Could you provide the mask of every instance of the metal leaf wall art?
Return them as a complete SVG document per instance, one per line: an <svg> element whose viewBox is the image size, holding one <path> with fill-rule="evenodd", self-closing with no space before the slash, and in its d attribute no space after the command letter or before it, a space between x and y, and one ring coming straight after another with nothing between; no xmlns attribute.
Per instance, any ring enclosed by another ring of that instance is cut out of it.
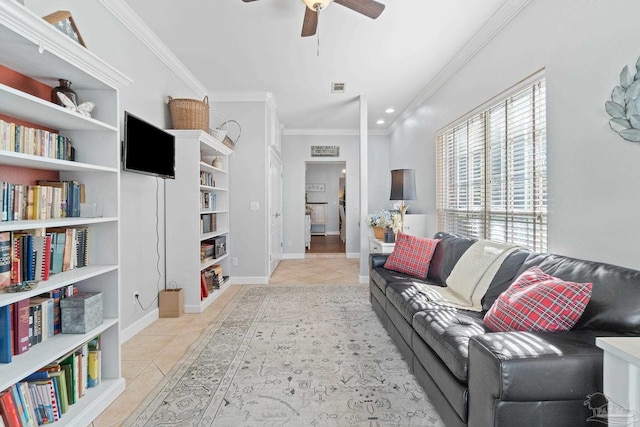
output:
<svg viewBox="0 0 640 427"><path fill-rule="evenodd" d="M614 88L611 95L611 101L605 102L605 108L608 114L612 117L609 122L611 129L618 133L625 140L636 142L640 142L640 57L635 65L636 71L634 76L626 65L620 73L620 85Z"/></svg>

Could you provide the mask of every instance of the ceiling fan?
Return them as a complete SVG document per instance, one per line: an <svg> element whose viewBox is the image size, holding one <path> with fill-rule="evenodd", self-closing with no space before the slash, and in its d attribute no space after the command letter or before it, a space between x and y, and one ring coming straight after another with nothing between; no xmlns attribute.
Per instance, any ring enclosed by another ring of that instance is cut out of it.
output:
<svg viewBox="0 0 640 427"><path fill-rule="evenodd" d="M381 14L386 6L374 0L302 0L306 5L301 35L303 37L307 37L316 34L317 29L319 12L327 7L332 1L375 20ZM242 0L245 2L251 2L257 0Z"/></svg>

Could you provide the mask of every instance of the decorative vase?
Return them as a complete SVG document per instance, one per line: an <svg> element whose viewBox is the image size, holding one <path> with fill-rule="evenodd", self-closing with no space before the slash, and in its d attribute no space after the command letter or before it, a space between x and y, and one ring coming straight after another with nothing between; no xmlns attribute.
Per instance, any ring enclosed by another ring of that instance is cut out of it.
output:
<svg viewBox="0 0 640 427"><path fill-rule="evenodd" d="M213 160L212 165L214 167L220 169L222 168L222 158L218 156Z"/></svg>
<svg viewBox="0 0 640 427"><path fill-rule="evenodd" d="M395 234L393 230L391 229L385 229L384 234L384 243L394 243L395 241Z"/></svg>
<svg viewBox="0 0 640 427"><path fill-rule="evenodd" d="M62 93L68 97L75 105L78 105L77 98L77 94L71 87L71 81L64 79L59 79L59 86L52 89L51 94L51 101L56 104L61 106L66 107L62 101L58 98L58 93Z"/></svg>
<svg viewBox="0 0 640 427"><path fill-rule="evenodd" d="M380 227L375 226L373 227L374 233L374 237L379 240L383 240L384 238L385 229Z"/></svg>

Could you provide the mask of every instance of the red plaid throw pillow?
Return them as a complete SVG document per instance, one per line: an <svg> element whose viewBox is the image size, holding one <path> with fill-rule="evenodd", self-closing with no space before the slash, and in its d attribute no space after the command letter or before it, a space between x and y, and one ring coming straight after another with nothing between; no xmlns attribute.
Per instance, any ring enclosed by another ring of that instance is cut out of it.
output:
<svg viewBox="0 0 640 427"><path fill-rule="evenodd" d="M414 236L398 232L394 249L385 262L384 267L388 269L404 273L422 279L426 279L430 261L432 257L439 239L431 239Z"/></svg>
<svg viewBox="0 0 640 427"><path fill-rule="evenodd" d="M583 283L567 282L544 273L539 267L532 267L521 274L506 291L501 294L488 311L484 318L484 324L493 331L563 331L572 329L582 315L592 295L592 283Z"/></svg>

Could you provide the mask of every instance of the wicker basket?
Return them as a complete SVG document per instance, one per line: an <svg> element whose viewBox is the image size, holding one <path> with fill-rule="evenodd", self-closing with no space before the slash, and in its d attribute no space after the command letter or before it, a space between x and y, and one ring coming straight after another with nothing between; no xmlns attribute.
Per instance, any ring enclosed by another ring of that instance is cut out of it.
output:
<svg viewBox="0 0 640 427"><path fill-rule="evenodd" d="M230 124L231 124L235 125L235 129L237 132L237 137L236 135L234 140L228 135L226 135L222 141L223 144L232 149L234 148L239 139L241 135L241 128L239 123L235 120L228 120L224 123L228 126Z"/></svg>
<svg viewBox="0 0 640 427"><path fill-rule="evenodd" d="M208 96L204 97L203 101L192 99L174 99L170 96L168 101L173 129L200 129L209 132L209 107Z"/></svg>
<svg viewBox="0 0 640 427"><path fill-rule="evenodd" d="M209 130L209 132L215 139L219 141L223 141L227 135L228 127L228 122L225 116L221 113L214 111L213 113L215 122L215 116L217 115L221 116L222 123L218 126Z"/></svg>
<svg viewBox="0 0 640 427"><path fill-rule="evenodd" d="M384 238L385 229L381 227L374 226L373 229L374 233L374 237L379 240L383 240Z"/></svg>

